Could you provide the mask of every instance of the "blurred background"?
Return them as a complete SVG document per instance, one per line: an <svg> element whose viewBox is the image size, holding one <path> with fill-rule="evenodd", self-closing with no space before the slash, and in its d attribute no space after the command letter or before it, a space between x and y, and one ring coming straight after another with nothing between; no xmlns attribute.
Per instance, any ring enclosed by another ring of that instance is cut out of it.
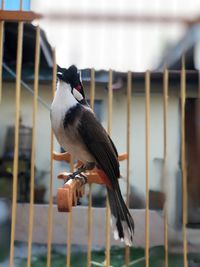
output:
<svg viewBox="0 0 200 267"><path fill-rule="evenodd" d="M0 100L0 233L3 237L0 242L0 267L9 266L11 215L12 198L15 121L16 60L17 56L18 19L28 14L35 19L31 22L24 22L22 46L22 65L19 134L19 154L14 266L27 266L27 250L30 201L30 176L33 125L32 116L32 105L34 89L34 78L36 27L40 25L40 54L38 112L36 123L36 155L34 165L34 212L32 258L32 266L46 266L48 213L50 197L50 153L51 127L49 117L52 95L53 49L56 53L56 63L62 67L68 67L74 63L80 69L87 99L89 100L92 80L91 71L95 68L95 93L94 110L100 122L107 128L109 111L108 104L108 92L109 70L112 70L112 85L113 95L111 136L120 154L127 152L127 142L128 120L130 124L130 140L129 171L126 161L120 163L121 176L120 185L124 197L129 199L130 206L136 225L134 248L131 252L131 261L136 260L135 266L145 266L145 226L146 180L145 158L146 154L145 132L146 128L145 97L146 71L150 69L150 118L149 185L150 231L150 266L164 266L164 223L165 225L164 208L168 211L169 266L183 266L183 229L182 225L183 217L182 187L183 175L181 165L181 133L182 121L180 92L181 88L181 62L184 55L186 72L186 94L184 127L186 154L187 188L188 195L186 211L187 215L187 238L189 266L200 266L200 171L199 167L200 151L200 88L199 84L200 52L200 2L195 0L151 0L81 0L56 1L26 0L1 0L0 4L4 10L16 15L16 19L5 19L7 14L0 13L6 21L3 26L4 32L0 39L2 43L2 90ZM56 178L59 172L69 170L70 166L62 162L53 162L53 180L52 197L53 205L52 266L65 266L68 215L57 212L56 201L57 189L63 187L63 182ZM92 255L93 265L104 264L105 230L105 189L95 184L92 188L93 224ZM80 266L77 254L81 259L81 266L86 266L87 250L87 210L89 194L87 187L79 206L73 209L72 251L71 266ZM111 265L115 267L124 265L124 252L111 235L111 245L116 247L111 250L112 260ZM163 73L165 67L169 70L167 105L167 122L164 126ZM127 71L132 72L132 83L130 117L128 118L127 79ZM64 151L55 140L54 150L58 152ZM127 177L129 173L130 195L127 195ZM12 13L20 9L21 2L23 13ZM167 148L164 132L166 124Z"/></svg>
<svg viewBox="0 0 200 267"><path fill-rule="evenodd" d="M96 0L92 1L87 0L81 1L61 1L58 6L55 1L42 1L36 0L31 5L32 9L38 12L40 12L49 17L40 22L47 35L48 39L52 45L56 47L57 53L57 60L60 65L68 65L75 63L81 68L95 67L95 69L107 69L112 68L118 71L125 71L129 70L136 71L144 71L148 69L155 70L158 66L163 57L172 47L176 46L189 30L192 22L199 18L200 2L193 0L189 1L172 0L168 1L160 0L154 0L150 2L145 0L105 1ZM81 18L85 18L81 22Z"/></svg>

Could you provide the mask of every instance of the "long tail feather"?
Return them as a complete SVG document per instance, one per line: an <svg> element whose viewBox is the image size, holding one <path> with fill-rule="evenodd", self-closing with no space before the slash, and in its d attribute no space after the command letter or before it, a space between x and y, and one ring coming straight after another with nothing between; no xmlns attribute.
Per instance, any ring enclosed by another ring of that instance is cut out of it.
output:
<svg viewBox="0 0 200 267"><path fill-rule="evenodd" d="M124 201L119 188L115 188L114 190L107 188L109 201L111 212L112 217L112 222L111 222L114 233L114 238L125 242L126 245L131 246L132 246L133 242L134 228L134 222L126 205Z"/></svg>

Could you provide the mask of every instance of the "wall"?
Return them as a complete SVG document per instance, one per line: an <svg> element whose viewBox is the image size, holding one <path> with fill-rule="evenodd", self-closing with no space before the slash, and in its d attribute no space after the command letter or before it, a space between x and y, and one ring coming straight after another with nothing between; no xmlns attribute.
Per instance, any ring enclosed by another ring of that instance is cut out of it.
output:
<svg viewBox="0 0 200 267"><path fill-rule="evenodd" d="M50 149L50 120L49 111L45 108L38 102L38 110L36 128L36 157L35 161L36 163L36 167L40 170L45 170L49 173ZM3 90L2 101L0 105L0 123L1 127L0 136L0 156L3 154L4 144L7 127L14 125L15 121L15 83L3 83ZM32 127L32 102L33 98L31 93L22 88L21 93L21 108L20 113L22 120L23 125ZM39 90L39 94L46 102L50 104L51 94L51 85L40 85ZM46 181L41 182L48 183L49 178L49 174L46 174ZM29 86L33 88L33 84Z"/></svg>
<svg viewBox="0 0 200 267"><path fill-rule="evenodd" d="M131 163L130 178L131 184L135 186L141 193L145 195L145 99L144 94L133 94L132 100L131 121L131 152L130 159ZM149 168L150 174L149 181L151 189L158 190L163 186L162 179L163 139L163 107L162 96L159 94L152 94L150 106L150 153ZM179 122L178 99L177 95L169 98L169 116L168 133L169 151L167 180L169 183L169 190L171 198L170 207L174 207L174 202L176 186L175 185L178 168L179 154ZM36 146L36 167L41 170L49 171L50 149L50 126L49 111L43 107L39 102L38 105L37 127ZM125 90L114 91L113 106L113 110L112 114L113 118L111 135L120 154L126 151L126 112L127 102ZM6 127L13 124L15 119L15 88L14 83L4 83L3 88L3 93L2 102L0 106L0 120L1 124L0 139L0 150L2 154L4 140L6 132ZM32 126L32 95L22 88L21 101L21 114L24 124L28 126ZM103 99L103 125L107 128L107 91L98 86L96 87L96 99ZM66 164L54 162L54 167L53 194L56 195L57 187L61 186L62 182L55 179L58 172L66 170ZM39 94L49 105L51 101L51 85L41 84L39 90ZM124 178L120 182L124 193L126 186L126 162L121 164L121 173ZM49 174L47 174L44 183L49 184ZM59 145L55 141L55 150L60 151ZM48 200L48 191L46 195L46 200Z"/></svg>

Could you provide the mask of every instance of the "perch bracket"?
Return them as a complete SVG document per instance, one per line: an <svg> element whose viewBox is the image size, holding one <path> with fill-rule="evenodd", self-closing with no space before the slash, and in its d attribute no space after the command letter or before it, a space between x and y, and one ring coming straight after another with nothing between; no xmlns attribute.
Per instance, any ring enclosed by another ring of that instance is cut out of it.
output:
<svg viewBox="0 0 200 267"><path fill-rule="evenodd" d="M63 212L71 212L73 206L77 206L80 201L80 197L81 198L84 196L85 192L85 185L86 183L90 184L94 183L99 184L104 184L103 182L97 173L94 168L94 170L84 173L82 173L78 175L74 178L72 180L71 175L73 173L63 172L59 174L58 174L57 178L63 180L64 184L62 188L58 188L57 191L57 203L58 211ZM64 161L68 163L70 163L71 159L71 157L69 153L58 153L54 152L53 155L53 159L59 161ZM120 161L127 159L127 153L123 153L125 154L120 155L118 159ZM76 163L75 168L77 168L82 165L81 161Z"/></svg>

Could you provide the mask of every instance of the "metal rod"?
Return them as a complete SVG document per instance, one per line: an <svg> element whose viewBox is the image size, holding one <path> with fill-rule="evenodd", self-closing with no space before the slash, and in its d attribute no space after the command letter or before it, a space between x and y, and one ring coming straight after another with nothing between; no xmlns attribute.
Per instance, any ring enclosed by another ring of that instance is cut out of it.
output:
<svg viewBox="0 0 200 267"><path fill-rule="evenodd" d="M34 202L34 189L35 183L34 185L35 171L35 156L36 130L37 110L37 99L38 95L39 79L39 72L40 52L40 30L39 26L37 26L36 33L35 55L35 60L34 81L34 87L33 108L33 114L32 121L33 125L32 130L32 136L31 157L31 168L30 189L30 201L29 220L28 241L28 252L27 267L31 267L31 260L32 240L33 226L34 210L34 206L33 208Z"/></svg>
<svg viewBox="0 0 200 267"><path fill-rule="evenodd" d="M127 196L126 198L126 203L128 208L129 206L130 187L130 148L131 134L130 136L131 130L131 110L132 86L132 73L129 71L127 75L127 146L127 156L128 154L127 163L127 178L126 183L127 181L126 192ZM127 246L125 248L125 266L129 267L130 255L130 248L131 247Z"/></svg>
<svg viewBox="0 0 200 267"><path fill-rule="evenodd" d="M53 153L54 143L53 132L51 128L51 134L50 153L50 173L49 192L49 200L48 219L48 231L47 250L47 267L50 267L51 265L51 249L52 237L53 219ZM52 86L52 97L54 98L56 87L56 75L57 71L56 58L55 49L53 49L53 61Z"/></svg>
<svg viewBox="0 0 200 267"><path fill-rule="evenodd" d="M23 28L23 23L19 21L18 28L18 32L17 51L17 55L16 76L16 108L15 106L16 111L15 122L15 130L14 151L13 172L13 183L12 204L12 215L11 230L10 251L10 267L14 267L14 245L15 237L16 215L17 194L18 176L18 172L19 150L19 128L20 106L20 98L21 88L20 83L21 77L22 55L22 50Z"/></svg>
<svg viewBox="0 0 200 267"><path fill-rule="evenodd" d="M93 185L89 184L89 195L88 212L88 240L87 257L87 267L90 267L91 265L91 250L92 232L92 186ZM93 110L94 110L95 91L95 71L92 67L91 72L91 78L90 95L90 105Z"/></svg>
<svg viewBox="0 0 200 267"><path fill-rule="evenodd" d="M106 267L109 267L110 265L110 210L108 196L107 194L106 201L106 252L105 250L106 256ZM113 96L112 83L113 77L112 70L109 70L109 74L108 91L108 118L107 131L109 135L111 135L112 123L112 114Z"/></svg>
<svg viewBox="0 0 200 267"><path fill-rule="evenodd" d="M164 71L163 82L163 126L164 132L163 130L164 144L164 173L163 171L164 179L168 178L166 176L166 174L167 154L168 154L168 114L168 85L169 77L167 68L165 67ZM167 202L166 204L167 199L165 200L164 213L164 238L165 256L165 267L168 267L168 221Z"/></svg>
<svg viewBox="0 0 200 267"><path fill-rule="evenodd" d="M187 171L186 167L185 150L185 108L186 88L186 79L185 62L185 58L183 55L182 59L181 78L181 160L182 180L182 187L183 191L182 195L183 215L183 251L184 263L184 267L188 267L187 248L187 231L186 227L187 223Z"/></svg>
<svg viewBox="0 0 200 267"><path fill-rule="evenodd" d="M8 67L6 63L3 63L3 68L14 78L16 78L16 73L9 67ZM32 94L34 95L34 90L27 84L22 80L20 81L22 86L28 91ZM37 99L38 99L38 100L46 109L50 110L50 108L49 104L44 101L39 95Z"/></svg>
<svg viewBox="0 0 200 267"><path fill-rule="evenodd" d="M150 72L148 71L146 71L145 76L145 96L146 120L146 164L146 204L145 223L145 247L146 267L149 267L149 132L150 134L149 128L150 122L149 124L150 108Z"/></svg>

